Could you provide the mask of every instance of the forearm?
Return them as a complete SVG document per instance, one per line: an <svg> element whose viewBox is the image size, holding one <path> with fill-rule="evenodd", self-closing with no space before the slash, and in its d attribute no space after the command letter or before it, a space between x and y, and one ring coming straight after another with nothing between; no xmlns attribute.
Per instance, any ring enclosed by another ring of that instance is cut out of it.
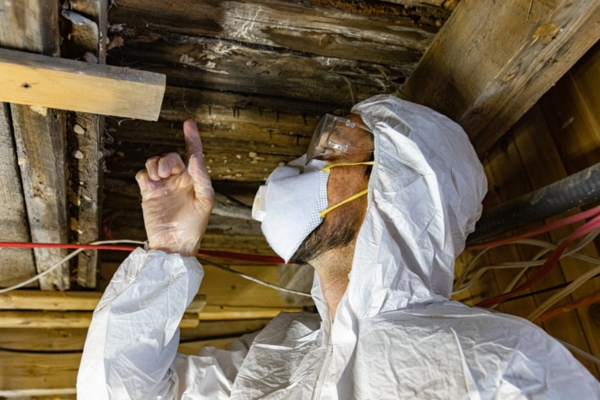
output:
<svg viewBox="0 0 600 400"><path fill-rule="evenodd" d="M179 323L185 310L196 294L203 276L202 268L194 258L167 254L157 251L146 252L138 248L118 269L97 308L87 338L78 379L78 393L86 399L127 398L156 398L157 394L171 393L171 379L169 369L175 357L179 340Z"/></svg>

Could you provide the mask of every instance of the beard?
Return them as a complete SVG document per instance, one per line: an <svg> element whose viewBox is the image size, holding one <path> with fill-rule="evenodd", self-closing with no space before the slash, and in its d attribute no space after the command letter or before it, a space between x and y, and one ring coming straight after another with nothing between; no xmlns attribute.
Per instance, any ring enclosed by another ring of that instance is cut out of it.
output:
<svg viewBox="0 0 600 400"><path fill-rule="evenodd" d="M301 244L290 260L299 264L307 264L324 253L333 249L345 247L352 243L359 231L364 218L365 210L358 201L353 201L331 212L325 219Z"/></svg>

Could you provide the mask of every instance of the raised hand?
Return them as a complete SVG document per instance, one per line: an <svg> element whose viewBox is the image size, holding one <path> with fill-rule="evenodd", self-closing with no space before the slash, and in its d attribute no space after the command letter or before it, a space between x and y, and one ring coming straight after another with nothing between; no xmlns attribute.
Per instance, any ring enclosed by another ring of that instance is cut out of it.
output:
<svg viewBox="0 0 600 400"><path fill-rule="evenodd" d="M184 124L184 130L188 159L187 168L178 153L170 153L161 157L152 157L146 161L146 169L138 172L136 178L141 190L144 221L150 249L162 250L168 253L178 253L184 256L192 256L197 253L201 239L207 227L209 218L214 204L214 193L208 173L204 165L203 158L202 144L195 121L187 120Z"/></svg>

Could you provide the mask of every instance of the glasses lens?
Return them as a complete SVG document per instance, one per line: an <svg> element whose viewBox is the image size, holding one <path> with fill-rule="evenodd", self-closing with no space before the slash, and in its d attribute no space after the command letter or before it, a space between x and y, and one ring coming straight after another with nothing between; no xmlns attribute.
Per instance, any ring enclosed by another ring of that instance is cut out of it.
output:
<svg viewBox="0 0 600 400"><path fill-rule="evenodd" d="M333 121L334 116L330 114L327 114L322 117L317 126L314 132L308 147L307 154L307 163L315 157L319 157L322 153L323 145L327 140L328 135L327 131L331 130L331 125Z"/></svg>
<svg viewBox="0 0 600 400"><path fill-rule="evenodd" d="M364 127L351 120L330 114L326 114L319 122L315 130L308 147L306 164L315 159L325 159L341 155L347 152L359 152L372 151L372 145L370 149L354 148L349 141L348 129L360 128L372 135L371 131L366 127Z"/></svg>

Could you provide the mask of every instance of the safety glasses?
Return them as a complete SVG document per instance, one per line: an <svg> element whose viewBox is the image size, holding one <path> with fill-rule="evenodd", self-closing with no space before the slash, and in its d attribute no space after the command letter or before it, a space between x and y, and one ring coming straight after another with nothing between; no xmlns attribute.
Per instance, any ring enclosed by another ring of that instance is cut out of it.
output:
<svg viewBox="0 0 600 400"><path fill-rule="evenodd" d="M347 153L372 152L374 148L359 148L353 145L351 139L348 129L359 128L373 135L373 132L367 127L348 119L330 114L326 114L321 119L315 130L307 151L307 157L306 164L315 159L325 160L342 155Z"/></svg>

